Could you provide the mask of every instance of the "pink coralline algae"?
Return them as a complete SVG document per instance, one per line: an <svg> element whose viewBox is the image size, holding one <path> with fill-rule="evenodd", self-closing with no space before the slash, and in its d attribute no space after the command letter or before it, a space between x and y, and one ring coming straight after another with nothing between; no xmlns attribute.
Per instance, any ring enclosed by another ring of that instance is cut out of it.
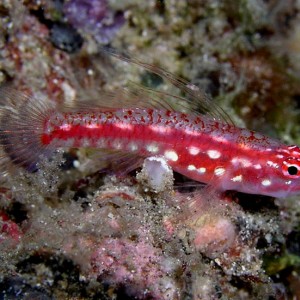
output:
<svg viewBox="0 0 300 300"><path fill-rule="evenodd" d="M98 42L102 44L106 44L110 42L116 33L117 33L124 23L125 19L124 18L123 13L116 13L108 8L107 1L103 0L71 0L65 4L63 9L67 19L75 28L80 29L85 32L92 35L96 40Z"/></svg>
<svg viewBox="0 0 300 300"><path fill-rule="evenodd" d="M92 255L92 267L95 275L105 278L106 282L112 284L121 284L127 281L127 294L141 298L148 294L157 299L176 299L179 295L179 291L176 287L175 281L167 276L166 264L166 260L158 249L143 241L133 241L109 238L104 241Z"/></svg>
<svg viewBox="0 0 300 300"><path fill-rule="evenodd" d="M179 238L195 251L199 251L205 254L207 257L214 258L236 246L238 240L238 236L233 219L233 215L229 214L229 210L234 211L237 215L237 209L234 204L228 201L224 198L212 192L208 197L204 191L198 191L187 196L183 194L177 193L171 199L180 207L182 207L182 213L175 217L168 217L164 219L164 224L166 231L170 234L176 234L176 229Z"/></svg>
<svg viewBox="0 0 300 300"><path fill-rule="evenodd" d="M3 241L13 241L17 242L20 240L21 236L21 231L18 225L11 220L9 218L3 211L0 211L0 243Z"/></svg>
<svg viewBox="0 0 300 300"><path fill-rule="evenodd" d="M89 208L84 213L80 213L80 228L75 229L72 235L64 239L62 247L64 254L80 265L84 276L87 280L97 280L108 286L122 287L127 295L136 299L180 299L180 285L176 277L176 270L183 270L180 260L167 254L167 246L160 245L163 240L164 233L160 232L159 240L151 230L151 221L146 221L147 215L147 204L136 195L132 199L133 191L109 188L109 190L101 192L90 204ZM138 207L143 208L145 216L134 215ZM94 233L88 231L96 225L99 231L92 229Z"/></svg>

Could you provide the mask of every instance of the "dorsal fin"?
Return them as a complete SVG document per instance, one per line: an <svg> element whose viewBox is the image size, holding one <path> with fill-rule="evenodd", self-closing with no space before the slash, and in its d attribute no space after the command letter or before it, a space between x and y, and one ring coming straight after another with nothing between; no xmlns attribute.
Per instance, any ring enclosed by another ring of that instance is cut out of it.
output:
<svg viewBox="0 0 300 300"><path fill-rule="evenodd" d="M140 85L139 90L137 89L118 87L112 91L108 91L102 90L97 98L78 99L78 100L74 105L70 104L62 104L60 108L63 111L96 111L104 111L117 109L124 108L149 108L164 109L173 110L171 106L166 102L159 101L152 96L152 92L154 93L155 91L150 91L141 86Z"/></svg>
<svg viewBox="0 0 300 300"><path fill-rule="evenodd" d="M207 115L216 120L229 124L234 125L234 123L228 115L220 106L213 102L211 98L201 89L182 78L178 77L162 68L148 63L142 62L126 53L124 54L117 51L111 48L106 47L102 47L101 51L120 60L140 67L150 72L155 74L169 82L180 90L185 96L179 96L160 91L153 90L149 88L138 86L138 89L129 88L130 93L135 94L139 97L140 102L137 103L141 108L148 105L160 107L169 107L169 109L180 111L191 111L197 114L201 113ZM146 97L151 99L150 104L142 103L143 102L147 102L141 97ZM134 86L131 83L130 87Z"/></svg>

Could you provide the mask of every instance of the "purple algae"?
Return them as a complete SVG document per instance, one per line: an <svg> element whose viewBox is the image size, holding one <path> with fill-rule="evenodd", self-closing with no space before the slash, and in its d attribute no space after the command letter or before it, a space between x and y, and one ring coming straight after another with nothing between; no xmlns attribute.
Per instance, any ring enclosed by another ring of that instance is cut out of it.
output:
<svg viewBox="0 0 300 300"><path fill-rule="evenodd" d="M103 0L71 0L64 5L63 10L68 21L71 24L76 28L81 30L86 33L92 35L98 43L105 44L109 43L125 22L124 16L122 12L115 12L108 7L107 1Z"/></svg>

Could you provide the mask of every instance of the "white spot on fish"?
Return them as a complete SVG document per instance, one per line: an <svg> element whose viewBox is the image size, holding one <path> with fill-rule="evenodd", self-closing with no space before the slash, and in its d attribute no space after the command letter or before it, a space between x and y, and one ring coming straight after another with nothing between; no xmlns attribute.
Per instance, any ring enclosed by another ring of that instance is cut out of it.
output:
<svg viewBox="0 0 300 300"><path fill-rule="evenodd" d="M135 143L132 142L128 144L128 149L131 151L137 151L138 149L138 145Z"/></svg>
<svg viewBox="0 0 300 300"><path fill-rule="evenodd" d="M260 164L257 164L253 165L254 168L258 170L258 169L262 169L261 165Z"/></svg>
<svg viewBox="0 0 300 300"><path fill-rule="evenodd" d="M84 147L90 147L91 145L90 140L86 138L85 138L81 140L81 146Z"/></svg>
<svg viewBox="0 0 300 300"><path fill-rule="evenodd" d="M118 123L114 124L114 126L120 129L127 130L132 130L133 128L134 127L130 124L126 123Z"/></svg>
<svg viewBox="0 0 300 300"><path fill-rule="evenodd" d="M148 127L150 129L155 132L160 133L167 134L165 133L169 133L173 130L172 129L167 127L154 125L152 125Z"/></svg>
<svg viewBox="0 0 300 300"><path fill-rule="evenodd" d="M273 162L274 161L267 161L267 165L274 168L279 168L278 164Z"/></svg>
<svg viewBox="0 0 300 300"><path fill-rule="evenodd" d="M122 149L123 145L122 141L118 140L114 140L112 143L112 147L115 149Z"/></svg>
<svg viewBox="0 0 300 300"><path fill-rule="evenodd" d="M220 158L221 154L219 151L215 150L208 150L207 152L208 156L212 159L216 159Z"/></svg>
<svg viewBox="0 0 300 300"><path fill-rule="evenodd" d="M238 157L236 157L231 160L231 161L235 166L240 164L243 167L249 167L253 164L247 159Z"/></svg>
<svg viewBox="0 0 300 300"><path fill-rule="evenodd" d="M293 182L290 180L285 182L286 185L289 185Z"/></svg>
<svg viewBox="0 0 300 300"><path fill-rule="evenodd" d="M201 167L197 169L198 172L202 174L204 174L206 172L206 168L205 167Z"/></svg>
<svg viewBox="0 0 300 300"><path fill-rule="evenodd" d="M93 123L85 125L86 128L91 129L95 129L103 127L99 124Z"/></svg>
<svg viewBox="0 0 300 300"><path fill-rule="evenodd" d="M284 155L280 154L276 155L276 157L280 159L284 157Z"/></svg>
<svg viewBox="0 0 300 300"><path fill-rule="evenodd" d="M188 148L188 150L191 155L195 155L199 154L200 150L199 148L192 146Z"/></svg>
<svg viewBox="0 0 300 300"><path fill-rule="evenodd" d="M225 169L222 167L218 167L214 170L214 174L217 176L221 176L225 173Z"/></svg>
<svg viewBox="0 0 300 300"><path fill-rule="evenodd" d="M70 131L72 127L70 124L64 124L60 126L60 129L64 131Z"/></svg>
<svg viewBox="0 0 300 300"><path fill-rule="evenodd" d="M100 149L102 148L106 148L107 146L106 140L103 138L99 138L98 140L97 138L96 147Z"/></svg>
<svg viewBox="0 0 300 300"><path fill-rule="evenodd" d="M234 177L231 179L233 182L242 182L243 176L242 175L238 175Z"/></svg>
<svg viewBox="0 0 300 300"><path fill-rule="evenodd" d="M188 165L188 168L186 168L190 171L192 171L196 170L196 167L193 165Z"/></svg>
<svg viewBox="0 0 300 300"><path fill-rule="evenodd" d="M228 143L228 140L225 138L221 136L212 136L213 140L218 142L221 143Z"/></svg>
<svg viewBox="0 0 300 300"><path fill-rule="evenodd" d="M155 144L150 144L146 146L146 150L149 152L153 153L157 153L159 149L157 145Z"/></svg>
<svg viewBox="0 0 300 300"><path fill-rule="evenodd" d="M201 134L201 133L197 131L188 129L184 129L186 130L184 132L189 135L196 136L202 135Z"/></svg>
<svg viewBox="0 0 300 300"><path fill-rule="evenodd" d="M172 150L167 150L166 152L165 150L164 156L168 159L172 161L176 161L178 160L178 156L176 152Z"/></svg>
<svg viewBox="0 0 300 300"><path fill-rule="evenodd" d="M266 187L271 185L272 182L268 179L263 179L265 180L262 180L261 184Z"/></svg>

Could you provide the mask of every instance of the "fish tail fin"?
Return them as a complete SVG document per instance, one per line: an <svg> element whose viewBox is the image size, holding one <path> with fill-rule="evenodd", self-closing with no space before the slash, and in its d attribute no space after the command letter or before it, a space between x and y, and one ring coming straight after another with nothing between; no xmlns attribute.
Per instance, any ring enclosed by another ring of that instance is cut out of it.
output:
<svg viewBox="0 0 300 300"><path fill-rule="evenodd" d="M37 99L16 90L8 85L0 86L0 175L5 176L11 168L17 166L25 168L29 171L34 172L37 168L37 164L42 156L47 157L54 151L41 143L41 137L43 130L43 125L47 117L53 108L49 102L44 99Z"/></svg>

